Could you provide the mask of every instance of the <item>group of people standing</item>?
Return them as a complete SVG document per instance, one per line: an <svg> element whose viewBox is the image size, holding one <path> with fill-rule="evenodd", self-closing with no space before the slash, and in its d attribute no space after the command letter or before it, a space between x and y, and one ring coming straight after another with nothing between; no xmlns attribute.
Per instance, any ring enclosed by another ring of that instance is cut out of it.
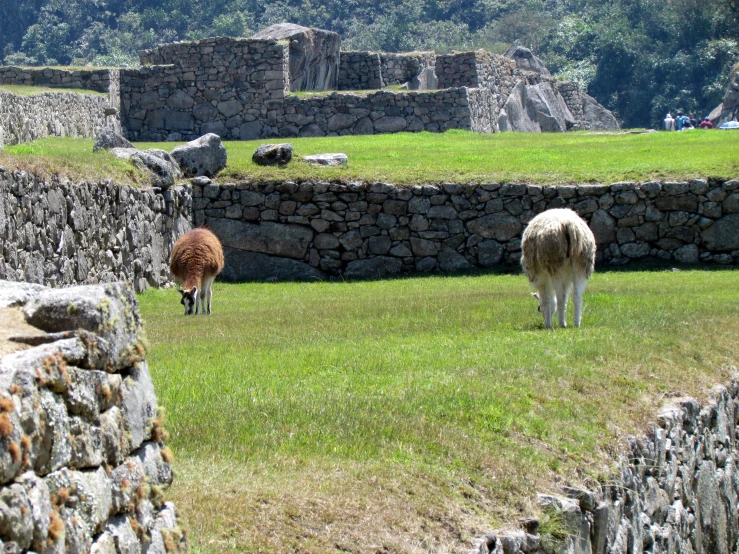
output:
<svg viewBox="0 0 739 554"><path fill-rule="evenodd" d="M674 118L669 112L664 120L664 129L667 131L680 131L697 128L706 129L712 129L713 125L707 116L699 123L692 112L688 115L684 114L679 110Z"/></svg>

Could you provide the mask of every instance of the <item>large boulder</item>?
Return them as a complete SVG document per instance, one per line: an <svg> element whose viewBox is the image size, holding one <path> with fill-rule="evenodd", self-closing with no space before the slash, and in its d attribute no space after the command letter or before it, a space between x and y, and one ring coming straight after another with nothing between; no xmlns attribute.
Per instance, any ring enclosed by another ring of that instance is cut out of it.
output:
<svg viewBox="0 0 739 554"><path fill-rule="evenodd" d="M537 113L537 120L542 132L564 132L571 128L575 123L575 119L566 104L564 99L555 86L548 82L542 82L535 85L527 86L527 94L529 101L533 104L534 108Z"/></svg>
<svg viewBox="0 0 739 554"><path fill-rule="evenodd" d="M536 84L527 86L523 80L519 80L506 101L500 113L498 122L500 131L535 132L563 132L573 129L606 130L618 130L620 126L614 115L586 93L576 92L570 98L570 104L578 113L578 118L574 115L560 91L554 84L546 80Z"/></svg>
<svg viewBox="0 0 739 554"><path fill-rule="evenodd" d="M111 126L106 126L100 130L95 140L93 148L93 152L101 150L109 150L113 148L134 148L133 144L118 133Z"/></svg>
<svg viewBox="0 0 739 554"><path fill-rule="evenodd" d="M411 90L434 90L438 88L438 78L433 67L426 67L421 70L421 72L410 81L408 88Z"/></svg>
<svg viewBox="0 0 739 554"><path fill-rule="evenodd" d="M519 80L516 84L505 103L503 108L499 116L499 127L501 132L509 131L526 132L541 132L541 128L538 122L538 117L535 106L528 98L528 93L526 85L523 80Z"/></svg>
<svg viewBox="0 0 739 554"><path fill-rule="evenodd" d="M170 153L186 177L205 176L212 177L227 166L227 153L219 135L209 133L174 149Z"/></svg>
<svg viewBox="0 0 739 554"><path fill-rule="evenodd" d="M50 333L70 331L93 333L94 338L87 338L91 352L98 360L101 365L109 371L118 371L143 359L144 350L142 321L138 311L138 304L132 288L122 282L96 285L80 286L58 289L46 289L39 291L31 301L26 304L24 311L26 321L31 325Z"/></svg>
<svg viewBox="0 0 739 554"><path fill-rule="evenodd" d="M581 123L584 128L590 130L607 131L620 130L620 125L613 113L600 104L592 97L582 92L581 94L583 105L583 118Z"/></svg>
<svg viewBox="0 0 739 554"><path fill-rule="evenodd" d="M131 161L140 169L147 172L151 175L151 181L153 186L165 189L175 184L176 180L180 178L181 174L178 164L168 152L158 149L150 149L143 151L137 151L132 154Z"/></svg>
<svg viewBox="0 0 739 554"><path fill-rule="evenodd" d="M734 66L732 71L729 84L723 102L713 110L708 117L716 128L723 123L731 120L735 118L739 115L739 63Z"/></svg>
<svg viewBox="0 0 739 554"><path fill-rule="evenodd" d="M254 153L252 157L253 162L259 165L265 166L278 165L283 165L290 162L292 158L293 146L288 143L283 143L279 144L266 144L260 145Z"/></svg>
<svg viewBox="0 0 739 554"><path fill-rule="evenodd" d="M509 48L505 53L504 56L508 58L513 59L516 63L517 68L527 71L531 71L545 75L550 75L549 71L546 67L541 59L534 55L531 50L515 42Z"/></svg>
<svg viewBox="0 0 739 554"><path fill-rule="evenodd" d="M289 23L281 23L269 27L254 35L254 39L273 39L278 40L289 39L289 65L290 91L297 91L306 90L313 91L336 90L338 83L338 79L341 39L337 33L320 29L305 27Z"/></svg>

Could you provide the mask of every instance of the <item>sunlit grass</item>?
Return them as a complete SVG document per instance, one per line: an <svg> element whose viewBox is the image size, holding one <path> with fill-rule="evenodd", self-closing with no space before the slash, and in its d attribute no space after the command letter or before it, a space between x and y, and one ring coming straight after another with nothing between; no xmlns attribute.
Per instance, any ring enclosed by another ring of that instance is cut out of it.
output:
<svg viewBox="0 0 739 554"><path fill-rule="evenodd" d="M439 134L430 133L260 140L256 141L225 141L229 166L217 177L220 182L236 181L293 180L375 182L382 181L400 184L438 183L480 183L525 182L540 184L579 183L611 183L620 181L677 180L712 177L739 178L739 133L697 130L688 132L639 134L593 133L538 134L512 133L485 135L462 131L450 131ZM10 145L0 155L0 164L7 167L34 167L52 174L62 173L74 177L87 176L89 168L117 181L129 182L133 180L129 165L103 152L91 155L93 141L62 138L51 138L35 142L34 155ZM258 145L270 142L290 142L294 147L293 161L285 167L261 167L252 162L251 158ZM348 154L349 164L343 167L318 167L300 162L300 156L327 152L342 152ZM136 147L172 149L176 143L138 143Z"/></svg>
<svg viewBox="0 0 739 554"><path fill-rule="evenodd" d="M380 282L216 285L213 316L184 318L174 290L149 291L139 299L152 345L149 359L160 402L168 409L171 440L181 472L172 493L192 527L196 552L249 551L339 552L347 540L380 546L369 551L428 552L461 550L465 540L529 509L535 490L554 490L559 482L589 480L607 473L607 453L618 451L618 437L638 431L667 396L704 393L706 387L726 378L725 366L735 362L739 312L736 271L685 271L681 272L597 273L588 286L583 328L544 331L524 277L492 275L449 278L415 278Z"/></svg>
<svg viewBox="0 0 739 554"><path fill-rule="evenodd" d="M0 151L0 165L8 169L20 169L48 177L57 176L77 180L97 181L103 179L110 179L123 184L148 184L147 177L127 160L118 159L104 151L92 152L94 140L90 139L52 137L38 140L33 142L13 145L5 145L4 151Z"/></svg>
<svg viewBox="0 0 739 554"><path fill-rule="evenodd" d="M94 91L86 89L82 89L59 87L32 86L18 85L12 85L0 84L0 92L8 92L22 96L31 96L46 93L75 93L92 96L108 97L109 93Z"/></svg>

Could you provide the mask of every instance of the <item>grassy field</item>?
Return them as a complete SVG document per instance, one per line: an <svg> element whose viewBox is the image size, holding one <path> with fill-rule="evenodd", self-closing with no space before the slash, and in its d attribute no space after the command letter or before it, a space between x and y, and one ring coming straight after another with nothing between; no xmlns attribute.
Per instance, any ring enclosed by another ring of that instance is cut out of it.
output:
<svg viewBox="0 0 739 554"><path fill-rule="evenodd" d="M652 179L681 180L699 177L739 178L739 132L697 130L683 133L619 134L574 133L558 134L535 134L513 133L485 135L462 131L451 131L441 134L428 133L225 142L229 157L229 165L219 176L219 181L300 179L387 182L406 184L442 182L530 182L540 184L575 183L610 183L625 180L647 181ZM104 152L92 154L92 140L51 138L38 141L32 145L8 146L0 154L0 165L79 177L105 176L123 182L142 182L127 166ZM250 158L260 143L288 141L294 145L294 161L284 168L256 166ZM297 157L324 152L345 152L349 158L348 167L326 168L311 166L298 161ZM174 148L174 143L139 143L138 148Z"/></svg>
<svg viewBox="0 0 739 554"><path fill-rule="evenodd" d="M294 284L215 284L213 316L184 318L175 290L150 290L139 298L152 349L148 357L160 403L166 407L177 476L170 494L190 527L193 552L426 553L464 551L473 537L536 511L531 502L536 491L556 491L561 484L587 484L608 475L610 460L625 433L638 432L668 398L685 394L704 396L706 387L726 379L728 365L737 362L736 339L739 328L739 297L735 270L597 272L587 287L583 328L545 331L524 277L517 275L412 278L377 282Z"/></svg>
<svg viewBox="0 0 739 554"><path fill-rule="evenodd" d="M30 86L18 85L0 85L0 92L8 92L23 96L31 96L43 93L51 92L54 93L65 93L72 92L87 95L94 96L109 97L108 93L99 92L86 89L65 88L57 87Z"/></svg>

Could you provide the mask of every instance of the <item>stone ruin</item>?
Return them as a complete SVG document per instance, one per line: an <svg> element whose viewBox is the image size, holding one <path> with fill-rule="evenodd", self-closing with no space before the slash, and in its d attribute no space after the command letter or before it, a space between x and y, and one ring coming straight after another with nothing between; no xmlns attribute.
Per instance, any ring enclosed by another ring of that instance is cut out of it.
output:
<svg viewBox="0 0 739 554"><path fill-rule="evenodd" d="M557 82L538 58L528 49L516 44L503 56L479 51L438 55L431 52L400 54L340 51L340 36L335 33L284 23L267 28L250 39L218 38L168 44L141 53L141 69L122 69L112 104L121 107L121 126L129 140L170 141L191 140L210 132L234 141L274 137L326 136L463 129L486 133L505 131L548 132L584 129L613 130L620 128L614 116L572 83ZM305 97L289 92L310 91L326 93ZM385 90L394 85L399 90Z"/></svg>
<svg viewBox="0 0 739 554"><path fill-rule="evenodd" d="M285 39L289 41L289 59L290 91L318 91L333 90L337 88L338 81L340 50L340 38L337 33L318 29L312 29L293 24L285 23L271 26L254 35L254 39L280 40Z"/></svg>
<svg viewBox="0 0 739 554"><path fill-rule="evenodd" d="M44 85L54 87L76 87L108 92L108 99L49 93L25 100L17 95L0 93L0 142L17 143L49 135L94 137L104 125L111 126L133 141L190 141L212 132L225 140L251 140L264 138L329 136L461 129L484 133L507 131L548 132L585 129L618 130L616 117L579 89L577 83L556 81L534 53L516 43L503 57L482 50L438 55L432 52L386 53L340 50L341 40L337 33L290 24L272 25L249 39L220 37L167 44L140 53L141 68L66 71L58 69L0 68L0 84ZM322 93L311 95L290 94L304 91Z"/></svg>

